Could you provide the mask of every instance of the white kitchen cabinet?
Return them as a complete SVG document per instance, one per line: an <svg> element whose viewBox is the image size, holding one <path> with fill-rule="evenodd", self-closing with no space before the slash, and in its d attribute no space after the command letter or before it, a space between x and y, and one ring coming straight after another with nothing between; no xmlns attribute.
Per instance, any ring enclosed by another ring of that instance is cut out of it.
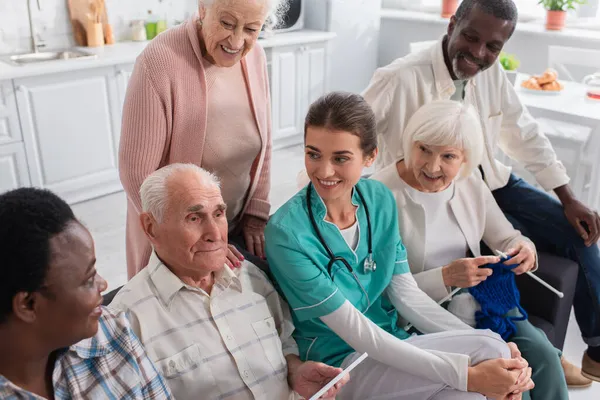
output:
<svg viewBox="0 0 600 400"><path fill-rule="evenodd" d="M134 65L133 63L129 64L121 64L116 66L115 68L117 80L117 84L119 100L119 109L122 110L123 104L125 99L127 87L133 71Z"/></svg>
<svg viewBox="0 0 600 400"><path fill-rule="evenodd" d="M4 144L20 142L22 139L19 124L14 87L12 81L0 81L0 145Z"/></svg>
<svg viewBox="0 0 600 400"><path fill-rule="evenodd" d="M118 125L114 132L113 140L115 153L118 162L118 148L120 139L122 116L123 107L126 95L128 85L134 66L133 62L130 64L121 64L116 66L115 69L118 98Z"/></svg>
<svg viewBox="0 0 600 400"><path fill-rule="evenodd" d="M118 177L115 139L120 129L120 105L114 66L103 68L84 70L19 79L15 79L14 83L16 90L19 114L32 185L50 189L70 203L75 203L122 189Z"/></svg>
<svg viewBox="0 0 600 400"><path fill-rule="evenodd" d="M0 145L0 193L10 190L25 186L29 186L30 182L23 143L13 143L9 144Z"/></svg>
<svg viewBox="0 0 600 400"><path fill-rule="evenodd" d="M273 48L270 54L270 74L273 138L274 146L279 148L278 144L285 143L301 142L303 136L304 120L310 104L326 92L326 43L315 43L308 45L289 46Z"/></svg>

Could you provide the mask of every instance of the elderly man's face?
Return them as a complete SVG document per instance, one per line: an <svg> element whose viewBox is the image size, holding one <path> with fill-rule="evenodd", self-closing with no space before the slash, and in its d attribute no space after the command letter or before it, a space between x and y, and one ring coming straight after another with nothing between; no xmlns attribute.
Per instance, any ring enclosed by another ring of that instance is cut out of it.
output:
<svg viewBox="0 0 600 400"><path fill-rule="evenodd" d="M513 22L501 19L486 13L476 6L458 24L453 16L448 27L447 55L452 67L451 73L455 79L470 79L478 73L488 68L495 62L514 29Z"/></svg>
<svg viewBox="0 0 600 400"><path fill-rule="evenodd" d="M202 22L201 34L206 52L205 57L212 63L220 67L231 67L240 61L254 46L267 16L267 0L215 0L211 7L200 7L200 18Z"/></svg>
<svg viewBox="0 0 600 400"><path fill-rule="evenodd" d="M169 195L162 222L153 224L148 233L156 251L161 260L176 271L187 272L191 274L212 272L220 270L224 266L227 252L227 243L228 225L226 217L226 206L222 198L219 188L203 184L198 174L192 171L181 171L171 176L167 185Z"/></svg>

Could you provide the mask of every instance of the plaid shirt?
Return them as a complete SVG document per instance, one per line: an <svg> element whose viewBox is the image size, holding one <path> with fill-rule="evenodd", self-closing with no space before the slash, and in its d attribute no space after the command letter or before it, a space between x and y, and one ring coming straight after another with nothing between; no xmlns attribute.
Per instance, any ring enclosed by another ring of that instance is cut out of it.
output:
<svg viewBox="0 0 600 400"><path fill-rule="evenodd" d="M102 316L99 321L99 330L94 337L84 340L60 352L57 358L53 374L54 393L55 399L115 399L173 399L171 394L164 380L146 354L143 347L133 332L124 314L114 314L104 307ZM14 385L0 374L0 400L38 400L43 398Z"/></svg>

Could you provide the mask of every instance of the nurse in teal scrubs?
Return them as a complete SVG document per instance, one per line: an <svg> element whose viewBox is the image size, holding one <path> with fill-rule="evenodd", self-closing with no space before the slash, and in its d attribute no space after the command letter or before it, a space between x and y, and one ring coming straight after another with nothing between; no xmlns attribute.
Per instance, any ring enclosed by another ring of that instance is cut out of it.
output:
<svg viewBox="0 0 600 400"><path fill-rule="evenodd" d="M482 399L486 398L517 399L533 386L530 369L514 344L507 344L497 335L489 331L474 330L438 305L419 289L410 272L404 247L398 233L397 209L392 193L378 181L361 179L362 168L371 166L377 155L375 119L371 109L359 94L331 93L316 101L309 110L305 124L305 164L310 183L278 210L271 218L265 230L267 259L279 289L290 305L296 329L295 334L302 360L313 360L344 367L366 352L370 355L353 371L350 382L341 392L341 399L367 399L376 396L391 396L395 399ZM423 335L410 336L399 324L399 320L411 322Z"/></svg>

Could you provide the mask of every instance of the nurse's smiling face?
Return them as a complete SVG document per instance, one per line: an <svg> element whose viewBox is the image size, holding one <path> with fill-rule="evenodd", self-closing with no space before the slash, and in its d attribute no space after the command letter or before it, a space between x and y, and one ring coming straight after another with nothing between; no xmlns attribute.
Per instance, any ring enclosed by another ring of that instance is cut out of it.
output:
<svg viewBox="0 0 600 400"><path fill-rule="evenodd" d="M308 175L315 189L326 204L340 200L350 201L352 189L360 179L363 168L371 166L375 159L377 152L377 148L370 154L365 154L361 148L361 139L356 135L349 132L332 130L327 128L308 126L306 130L305 141L305 167Z"/></svg>

